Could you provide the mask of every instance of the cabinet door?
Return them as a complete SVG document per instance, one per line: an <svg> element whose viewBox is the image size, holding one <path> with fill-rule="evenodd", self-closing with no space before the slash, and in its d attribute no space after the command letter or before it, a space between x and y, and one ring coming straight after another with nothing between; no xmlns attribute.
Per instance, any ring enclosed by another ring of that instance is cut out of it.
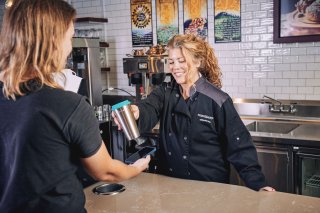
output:
<svg viewBox="0 0 320 213"><path fill-rule="evenodd" d="M294 147L294 166L295 164L294 171L295 183L294 185L295 193L308 196L312 196L320 198L320 149L307 148L299 147Z"/></svg>
<svg viewBox="0 0 320 213"><path fill-rule="evenodd" d="M293 192L292 181L292 159L288 148L263 146L261 145L256 145L258 157L259 162L262 168L262 171L266 178L267 184L268 185L275 188L277 191L284 192ZM241 179L234 168L231 166L230 183L236 185L245 185Z"/></svg>
<svg viewBox="0 0 320 213"><path fill-rule="evenodd" d="M266 177L267 185L274 187L277 191L284 192L292 192L292 175L289 175L292 173L291 168L292 161L289 152L288 148L269 147L265 146L256 146L257 150L259 162L262 168L262 171Z"/></svg>

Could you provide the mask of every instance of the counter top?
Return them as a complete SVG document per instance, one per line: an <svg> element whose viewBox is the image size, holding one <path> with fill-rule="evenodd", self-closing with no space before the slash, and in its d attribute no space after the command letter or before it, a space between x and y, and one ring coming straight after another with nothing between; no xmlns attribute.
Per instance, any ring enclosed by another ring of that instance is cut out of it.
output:
<svg viewBox="0 0 320 213"><path fill-rule="evenodd" d="M225 184L179 179L155 174L144 173L130 180L120 183L127 187L125 191L115 195L96 195L91 190L96 186L102 184L101 182L84 189L86 200L86 208L88 213L109 212L107 213L119 212L123 213L130 212L153 212L157 213L168 212L182 212L186 213L217 212L232 213L236 212L255 213L267 213L271 212L280 213L284 212L297 213L307 212L312 213L319 212L320 206L320 199L312 197L276 192L256 192L245 187Z"/></svg>

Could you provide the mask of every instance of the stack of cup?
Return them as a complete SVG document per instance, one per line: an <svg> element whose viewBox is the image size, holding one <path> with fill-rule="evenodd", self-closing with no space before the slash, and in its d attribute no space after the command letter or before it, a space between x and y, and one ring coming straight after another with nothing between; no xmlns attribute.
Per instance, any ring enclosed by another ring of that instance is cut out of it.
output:
<svg viewBox="0 0 320 213"><path fill-rule="evenodd" d="M139 128L138 130L137 124L135 120L134 116L130 108L130 101L126 100L126 101L121 102L112 106L112 111L116 112L115 113L115 115L119 122L124 132L126 137L129 141L138 139L140 135Z"/></svg>

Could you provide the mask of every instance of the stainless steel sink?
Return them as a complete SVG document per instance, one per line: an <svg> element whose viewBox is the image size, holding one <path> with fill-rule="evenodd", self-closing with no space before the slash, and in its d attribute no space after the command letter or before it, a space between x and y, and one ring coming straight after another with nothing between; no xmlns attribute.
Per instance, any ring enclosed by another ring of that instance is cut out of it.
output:
<svg viewBox="0 0 320 213"><path fill-rule="evenodd" d="M262 121L255 121L251 123L247 125L246 124L247 129L252 132L261 132L274 133L287 134L299 126L301 124L289 123L274 122Z"/></svg>

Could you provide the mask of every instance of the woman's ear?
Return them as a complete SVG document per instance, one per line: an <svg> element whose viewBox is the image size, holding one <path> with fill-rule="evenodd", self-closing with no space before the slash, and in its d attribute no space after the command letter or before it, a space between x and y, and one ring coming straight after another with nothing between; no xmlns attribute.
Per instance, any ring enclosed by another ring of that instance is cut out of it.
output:
<svg viewBox="0 0 320 213"><path fill-rule="evenodd" d="M198 70L200 68L202 63L201 64L201 60L196 60L195 62L195 66Z"/></svg>

